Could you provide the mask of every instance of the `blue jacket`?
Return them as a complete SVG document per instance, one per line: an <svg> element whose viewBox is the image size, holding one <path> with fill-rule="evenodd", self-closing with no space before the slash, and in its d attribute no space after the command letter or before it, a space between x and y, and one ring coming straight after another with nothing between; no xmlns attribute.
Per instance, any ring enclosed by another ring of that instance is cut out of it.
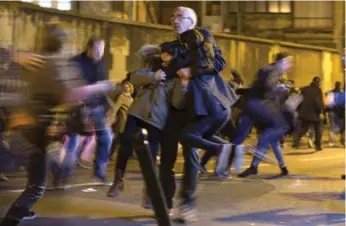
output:
<svg viewBox="0 0 346 226"><path fill-rule="evenodd" d="M102 61L96 63L90 58L86 55L86 51L72 58L71 60L77 63L80 67L81 72L83 77L87 84L93 84L99 81L108 80L108 71L105 65L105 64L104 60L100 60ZM90 98L91 99L85 101L86 104L92 106L104 105L105 107L108 106L108 103L105 97L105 96L102 95L97 97L94 96Z"/></svg>

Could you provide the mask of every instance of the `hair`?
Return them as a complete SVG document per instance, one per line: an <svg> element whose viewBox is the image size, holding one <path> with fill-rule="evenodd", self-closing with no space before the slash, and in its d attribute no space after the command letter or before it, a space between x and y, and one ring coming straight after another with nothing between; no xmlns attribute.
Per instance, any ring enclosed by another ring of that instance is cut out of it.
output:
<svg viewBox="0 0 346 226"><path fill-rule="evenodd" d="M68 38L68 34L64 31L62 24L58 23L50 23L45 26L43 33L42 49L41 50L42 53L55 53L59 52L62 48L63 44L67 39Z"/></svg>
<svg viewBox="0 0 346 226"><path fill-rule="evenodd" d="M97 36L94 35L90 37L86 45L86 51L89 49L94 47L96 43L105 41L101 38Z"/></svg>
<svg viewBox="0 0 346 226"><path fill-rule="evenodd" d="M285 52L279 52L279 53L275 55L275 62L279 61L283 59L291 56L289 53Z"/></svg>
<svg viewBox="0 0 346 226"><path fill-rule="evenodd" d="M126 81L122 83L123 86L128 85L130 88L130 94L133 95L135 90L133 85L131 85L133 84L128 81Z"/></svg>
<svg viewBox="0 0 346 226"><path fill-rule="evenodd" d="M179 10L186 12L192 21L192 28L195 28L197 26L198 18L198 17L195 11L192 8L180 6L174 9L176 10L174 11Z"/></svg>
<svg viewBox="0 0 346 226"><path fill-rule="evenodd" d="M312 83L317 84L321 82L321 78L319 76L315 76L314 78L313 76Z"/></svg>
<svg viewBox="0 0 346 226"><path fill-rule="evenodd" d="M241 84L243 85L244 84L244 80L242 76L241 76L239 72L233 69L232 68L231 73L233 77L234 78L232 79L237 78L239 79Z"/></svg>
<svg viewBox="0 0 346 226"><path fill-rule="evenodd" d="M160 57L160 55L161 51L159 46L157 45L149 44L145 44L140 48L136 54L137 57L145 64L149 64L153 63L154 60Z"/></svg>

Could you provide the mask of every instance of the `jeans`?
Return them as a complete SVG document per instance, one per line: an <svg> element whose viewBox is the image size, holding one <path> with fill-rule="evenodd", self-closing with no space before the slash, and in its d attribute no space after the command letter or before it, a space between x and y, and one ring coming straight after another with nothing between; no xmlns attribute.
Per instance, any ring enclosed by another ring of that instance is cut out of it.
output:
<svg viewBox="0 0 346 226"><path fill-rule="evenodd" d="M126 123L124 132L120 136L120 146L118 154L116 161L116 169L126 170L127 163L132 154L133 150L133 142L134 144L136 139L135 135L137 131L138 127L147 129L148 133L148 138L150 149L154 162L156 161L156 156L159 150L160 139L161 135L161 130L135 117L129 114Z"/></svg>
<svg viewBox="0 0 346 226"><path fill-rule="evenodd" d="M343 118L341 116L340 118L340 113L334 111L330 111L328 115L329 115L330 127L330 143L335 143L335 136L340 133L341 138L341 142L343 145L344 141L344 124L345 122Z"/></svg>
<svg viewBox="0 0 346 226"><path fill-rule="evenodd" d="M272 148L275 156L277 160L279 165L281 168L285 167L285 163L283 157L281 149L281 146L279 141L277 141L270 144L270 145ZM268 149L265 149L261 148L263 149L258 149L256 150L256 154L260 156L259 157L255 155L252 161L251 166L257 168L261 160L261 156L264 156L265 152Z"/></svg>
<svg viewBox="0 0 346 226"><path fill-rule="evenodd" d="M99 106L90 110L90 119L92 120L94 127L96 131L96 139L97 145L95 154L94 169L94 176L101 177L105 177L107 163L112 140L112 132L110 127L106 123L104 119L105 115L103 106ZM56 168L58 168L57 179L65 179L72 174L71 172L78 154L77 149L79 145L80 137L79 135L73 132L73 128L69 128L71 132L68 133L69 139L66 145L66 154L61 165Z"/></svg>
<svg viewBox="0 0 346 226"><path fill-rule="evenodd" d="M313 121L301 120L300 128L298 132L295 134L293 142L293 146L295 147L299 147L301 138L305 135L308 130L309 130L310 126L313 126L314 130L315 138L315 149L320 149L323 147L321 146L322 130L321 121L316 121L318 122Z"/></svg>
<svg viewBox="0 0 346 226"><path fill-rule="evenodd" d="M251 129L253 125L254 121L268 125L262 132L259 138L257 146L258 149L267 148L270 144L275 142L281 139L285 134L288 129L287 123L286 122L281 111L277 109L271 109L271 106L264 103L261 99L257 99L253 98L246 101L244 110L238 128L236 129L235 136L232 140L232 143L238 145L244 142Z"/></svg>
<svg viewBox="0 0 346 226"><path fill-rule="evenodd" d="M200 116L197 121L193 122L189 124L183 129L181 137L181 144L185 145L200 149L209 151L209 150L213 151L217 151L220 145L226 143L222 141L220 142L221 138L215 136L215 134L225 123L227 119L229 114L229 110L222 110L218 115L214 116Z"/></svg>
<svg viewBox="0 0 346 226"><path fill-rule="evenodd" d="M17 225L22 218L27 215L33 206L42 196L45 190L46 185L47 171L47 165L48 159L47 154L45 150L48 143L48 140L43 131L39 129L33 128L24 128L14 131L10 138L10 148L11 149L15 146L11 144L16 143L16 148L20 148L22 150L16 150L25 153L25 160L27 171L27 184L25 190L21 194L14 202L11 206L6 215L2 224L5 225L12 226ZM18 136L26 138L24 143L22 139L20 145L16 139ZM32 151L31 147L35 148L34 152Z"/></svg>

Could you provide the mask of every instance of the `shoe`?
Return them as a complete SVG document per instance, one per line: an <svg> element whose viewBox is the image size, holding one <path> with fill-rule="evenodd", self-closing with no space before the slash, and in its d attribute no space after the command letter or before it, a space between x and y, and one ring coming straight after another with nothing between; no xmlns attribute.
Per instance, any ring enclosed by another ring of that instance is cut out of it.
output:
<svg viewBox="0 0 346 226"><path fill-rule="evenodd" d="M124 190L124 170L116 169L115 174L114 182L113 183L109 189L107 193L107 196L113 198L118 196L120 192Z"/></svg>
<svg viewBox="0 0 346 226"><path fill-rule="evenodd" d="M78 163L79 166L86 169L92 169L93 164L89 162L83 160L79 160Z"/></svg>
<svg viewBox="0 0 346 226"><path fill-rule="evenodd" d="M0 174L0 182L5 182L10 180L3 174Z"/></svg>
<svg viewBox="0 0 346 226"><path fill-rule="evenodd" d="M281 174L279 175L284 176L288 176L289 174L289 173L286 167L281 167Z"/></svg>
<svg viewBox="0 0 346 226"><path fill-rule="evenodd" d="M323 150L321 147L319 148L315 148L315 151L318 152Z"/></svg>
<svg viewBox="0 0 346 226"><path fill-rule="evenodd" d="M219 154L218 152L218 157L215 172L217 172L217 174L219 174L223 172L228 168L230 155L232 151L232 144L223 144L221 147Z"/></svg>
<svg viewBox="0 0 346 226"><path fill-rule="evenodd" d="M244 171L238 175L238 177L243 178L244 178L251 175L257 175L258 173L258 169L254 167L252 167L252 166L248 168Z"/></svg>
<svg viewBox="0 0 346 226"><path fill-rule="evenodd" d="M229 175L229 171L225 171L227 172L223 172L219 173L215 172L214 171L213 176L219 177L221 180L225 180L231 178Z"/></svg>
<svg viewBox="0 0 346 226"><path fill-rule="evenodd" d="M200 172L200 174L207 174L208 172L208 171L205 166L201 165L199 170Z"/></svg>
<svg viewBox="0 0 346 226"><path fill-rule="evenodd" d="M29 211L27 215L22 218L22 220L33 220L37 217L35 213L36 212L30 211Z"/></svg>
<svg viewBox="0 0 346 226"><path fill-rule="evenodd" d="M196 211L193 205L189 204L183 204L178 207L178 211L177 216L174 220L175 221L184 224L188 224L196 221L197 220Z"/></svg>
<svg viewBox="0 0 346 226"><path fill-rule="evenodd" d="M106 176L96 175L95 177L95 181L98 182L102 183L104 186L111 186L112 184L107 178Z"/></svg>
<svg viewBox="0 0 346 226"><path fill-rule="evenodd" d="M309 148L313 148L314 146L313 140L310 138L308 138L308 144Z"/></svg>
<svg viewBox="0 0 346 226"><path fill-rule="evenodd" d="M55 180L54 182L53 180L52 186L54 190L67 190L68 186L66 182L61 180Z"/></svg>
<svg viewBox="0 0 346 226"><path fill-rule="evenodd" d="M152 206L150 198L146 188L144 186L142 193L142 207L145 209L152 209Z"/></svg>
<svg viewBox="0 0 346 226"><path fill-rule="evenodd" d="M331 142L329 142L328 145L329 149L330 148L336 147L336 144Z"/></svg>

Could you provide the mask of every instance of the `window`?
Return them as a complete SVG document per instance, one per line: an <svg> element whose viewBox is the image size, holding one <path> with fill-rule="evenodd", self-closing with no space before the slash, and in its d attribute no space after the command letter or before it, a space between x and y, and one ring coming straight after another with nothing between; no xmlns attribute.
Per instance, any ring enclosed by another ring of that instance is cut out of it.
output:
<svg viewBox="0 0 346 226"><path fill-rule="evenodd" d="M36 4L42 7L50 8L54 8L60 10L71 10L72 8L72 1L70 0L38 0L40 1L34 0L22 0L22 2L28 2Z"/></svg>
<svg viewBox="0 0 346 226"><path fill-rule="evenodd" d="M291 2L289 1L270 1L269 4L269 10L267 10L271 13L291 13Z"/></svg>
<svg viewBox="0 0 346 226"><path fill-rule="evenodd" d="M38 1L39 6L49 8L53 7L52 6L52 1L48 0L42 0Z"/></svg>
<svg viewBox="0 0 346 226"><path fill-rule="evenodd" d="M72 5L70 4L72 4L70 0L60 0L59 2L58 0L57 9L60 10L71 10L72 6L71 8Z"/></svg>
<svg viewBox="0 0 346 226"><path fill-rule="evenodd" d="M247 1L245 2L244 3L244 10L245 12L254 13L291 13L291 1Z"/></svg>

